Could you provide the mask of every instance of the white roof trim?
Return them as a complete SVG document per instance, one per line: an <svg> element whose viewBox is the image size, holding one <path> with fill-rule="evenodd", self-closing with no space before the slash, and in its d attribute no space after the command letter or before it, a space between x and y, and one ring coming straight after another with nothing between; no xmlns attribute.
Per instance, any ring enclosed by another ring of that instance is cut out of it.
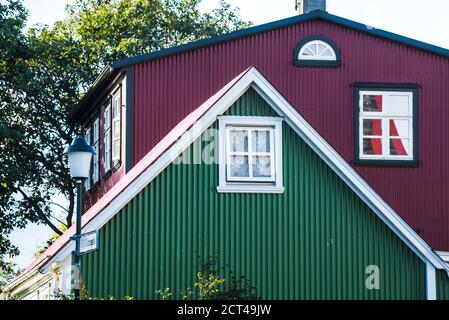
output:
<svg viewBox="0 0 449 320"><path fill-rule="evenodd" d="M444 262L449 263L449 252L445 251L436 251L436 252Z"/></svg>
<svg viewBox="0 0 449 320"><path fill-rule="evenodd" d="M27 273L23 273L18 276L15 278L5 286L2 290L2 292L8 292L12 290L19 285L35 275L40 271L39 267L42 266L45 261L45 260L40 263L41 264L36 265L33 269L29 270Z"/></svg>
<svg viewBox="0 0 449 320"><path fill-rule="evenodd" d="M336 173L394 232L402 240L425 262L430 262L436 269L444 269L449 273L449 267L411 227L388 205L350 165L327 143L295 109L267 80L256 68L252 67L249 71L244 74L204 115L150 166L146 169L119 195L97 216L83 227L83 233L99 229L104 225L137 194L184 151L232 105L248 88L253 87L285 120L298 134ZM61 260L61 253L71 252L67 248L72 241L69 241L60 252L51 258L42 266L43 270L58 256Z"/></svg>

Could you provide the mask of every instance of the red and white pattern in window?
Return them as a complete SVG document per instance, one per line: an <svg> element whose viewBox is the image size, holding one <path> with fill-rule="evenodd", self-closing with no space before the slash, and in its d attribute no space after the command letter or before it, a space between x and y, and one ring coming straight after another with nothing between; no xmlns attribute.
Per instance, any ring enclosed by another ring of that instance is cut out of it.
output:
<svg viewBox="0 0 449 320"><path fill-rule="evenodd" d="M360 130L359 135L359 155L360 159L410 160L413 159L413 92L385 91L360 91L360 97L359 106L360 110L359 125Z"/></svg>

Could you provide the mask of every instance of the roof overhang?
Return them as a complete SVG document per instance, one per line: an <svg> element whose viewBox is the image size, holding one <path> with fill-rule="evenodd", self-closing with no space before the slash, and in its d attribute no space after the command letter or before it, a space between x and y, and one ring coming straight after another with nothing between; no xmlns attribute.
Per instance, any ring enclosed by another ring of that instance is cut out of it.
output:
<svg viewBox="0 0 449 320"><path fill-rule="evenodd" d="M69 112L68 119L70 123L77 124L83 124L84 121L86 121L92 112L91 112L101 101L112 87L124 74L119 70L114 69L108 64L97 78L91 87L88 91L84 96L79 104Z"/></svg>
<svg viewBox="0 0 449 320"><path fill-rule="evenodd" d="M3 288L2 287L2 292L4 293L13 291L15 288L31 278L40 272L40 269L47 259L43 259L42 261L32 268L28 268L26 271L22 272L19 276L14 279Z"/></svg>

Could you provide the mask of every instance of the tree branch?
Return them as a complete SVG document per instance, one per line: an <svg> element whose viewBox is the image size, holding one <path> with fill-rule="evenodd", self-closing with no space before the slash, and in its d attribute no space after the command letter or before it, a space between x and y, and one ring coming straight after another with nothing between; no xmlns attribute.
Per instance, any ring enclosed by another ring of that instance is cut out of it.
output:
<svg viewBox="0 0 449 320"><path fill-rule="evenodd" d="M37 204L33 202L31 198L20 188L16 189L19 191L24 198L31 202L35 210L38 215L53 231L59 235L61 235L64 233L56 227Z"/></svg>

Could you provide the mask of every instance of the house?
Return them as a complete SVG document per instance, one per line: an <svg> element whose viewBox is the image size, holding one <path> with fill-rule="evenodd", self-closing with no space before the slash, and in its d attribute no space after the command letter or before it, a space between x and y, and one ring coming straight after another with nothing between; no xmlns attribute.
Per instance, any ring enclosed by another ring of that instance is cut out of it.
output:
<svg viewBox="0 0 449 320"><path fill-rule="evenodd" d="M106 68L69 119L84 126L87 140L98 150L84 194L83 232L99 230L99 250L82 256L83 283L91 296L134 297L140 299L158 299L155 291L164 288L184 288L192 285L196 271L195 256L215 256L240 276L246 276L264 299L445 299L449 297L449 215L449 178L447 129L449 96L446 86L449 80L449 50L380 30L317 9L294 17L160 51L116 61ZM46 259L39 269L45 273L51 264L68 260L74 249L72 227L32 265L31 269Z"/></svg>
<svg viewBox="0 0 449 320"><path fill-rule="evenodd" d="M67 291L71 291L70 275L65 275L66 283L62 283L63 275L63 268L56 264L54 264L50 267L48 272L42 273L39 270L46 261L44 258L41 262L21 274L2 289L0 296L0 300L55 300L59 299L62 290ZM66 269L70 270L70 265Z"/></svg>

